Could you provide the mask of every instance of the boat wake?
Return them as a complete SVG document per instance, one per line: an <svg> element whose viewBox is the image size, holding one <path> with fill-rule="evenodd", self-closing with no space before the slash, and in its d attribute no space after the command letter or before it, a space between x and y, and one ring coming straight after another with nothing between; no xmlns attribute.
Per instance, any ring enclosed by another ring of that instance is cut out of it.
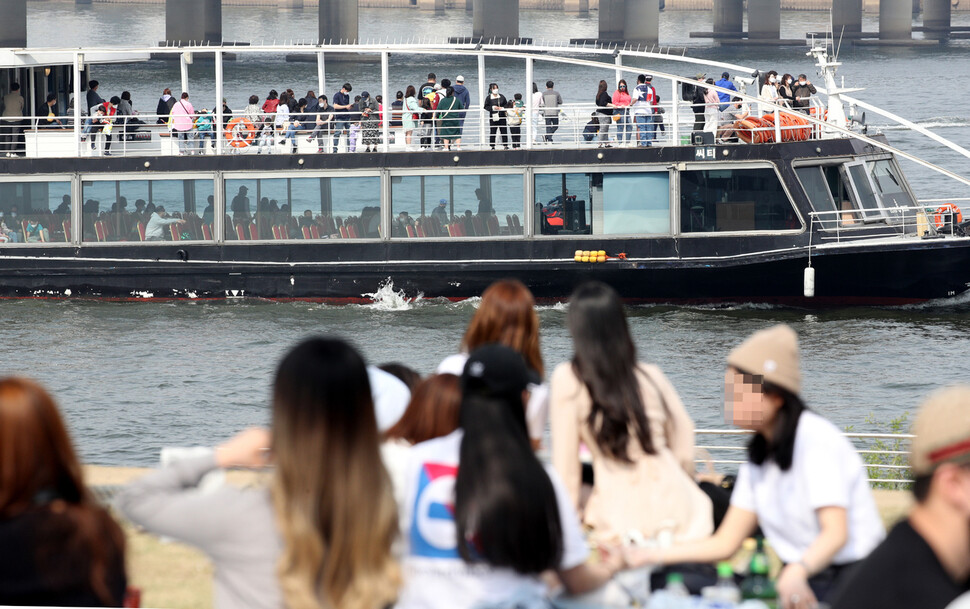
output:
<svg viewBox="0 0 970 609"><path fill-rule="evenodd" d="M942 117L933 117L923 120L913 122L921 127L930 129L943 128L953 128L970 127L970 119L964 117L954 116L946 116ZM873 125L872 127L881 131L907 131L911 129L907 126L896 124L886 125Z"/></svg>
<svg viewBox="0 0 970 609"><path fill-rule="evenodd" d="M423 293L419 292L415 297L408 297L405 293L403 289L396 290L392 279L389 278L379 286L376 292L362 294L362 297L369 298L374 302L360 306L366 308L379 311L406 311L410 310L424 298Z"/></svg>
<svg viewBox="0 0 970 609"><path fill-rule="evenodd" d="M905 305L898 307L903 310L943 310L957 308L967 308L970 304L970 289L956 296L931 300L917 304Z"/></svg>

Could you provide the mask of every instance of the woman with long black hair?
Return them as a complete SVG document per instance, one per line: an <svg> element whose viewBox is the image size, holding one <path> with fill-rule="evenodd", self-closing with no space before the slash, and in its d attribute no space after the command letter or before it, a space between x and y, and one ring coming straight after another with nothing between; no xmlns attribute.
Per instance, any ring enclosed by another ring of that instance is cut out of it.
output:
<svg viewBox="0 0 970 609"><path fill-rule="evenodd" d="M725 418L734 425L755 432L748 446L748 462L741 466L725 519L714 535L704 540L660 550L649 549L631 550L629 558L633 564L667 564L685 562L714 562L730 558L759 525L784 565L775 585L784 609L807 609L825 601L841 574L872 551L885 535L867 480L861 458L836 426L808 409L799 396L801 385L797 334L784 324L755 333L728 355L725 379Z"/></svg>
<svg viewBox="0 0 970 609"><path fill-rule="evenodd" d="M614 106L612 99L607 91L608 87L606 80L600 80L595 98L596 112L600 127L599 132L599 147L610 147L609 140L609 127L612 121L612 116L614 112Z"/></svg>
<svg viewBox="0 0 970 609"><path fill-rule="evenodd" d="M524 395L529 384L538 381L528 370L521 355L507 347L493 344L474 350L468 358L461 379L463 397L459 417L460 428L449 435L413 446L408 467L406 501L406 528L405 586L397 609L455 609L495 606L528 606L543 599L548 592L539 575L548 570L556 570L568 593L584 593L603 586L621 565L615 553L594 565L586 565L588 551L577 519L558 477L538 461L530 444L525 417Z"/></svg>
<svg viewBox="0 0 970 609"><path fill-rule="evenodd" d="M581 502L580 442L585 444L593 454L594 488L583 513L584 524L592 528L593 539L611 539L636 530L648 539L667 529L677 541L708 537L713 529L712 502L694 481L694 426L673 386L657 365L639 363L621 301L614 289L598 281L580 285L571 296L567 322L575 350L572 360L557 367L551 379L551 409L552 460L577 509Z"/></svg>

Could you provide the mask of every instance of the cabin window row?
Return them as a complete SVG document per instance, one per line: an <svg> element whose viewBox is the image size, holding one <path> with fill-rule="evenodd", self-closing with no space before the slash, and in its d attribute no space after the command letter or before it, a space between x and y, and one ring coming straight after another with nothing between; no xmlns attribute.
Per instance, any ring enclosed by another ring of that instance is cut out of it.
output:
<svg viewBox="0 0 970 609"><path fill-rule="evenodd" d="M225 242L348 239L420 239L486 237L511 238L526 235L524 219L531 217L533 236L630 235L670 235L679 218L679 233L738 231L775 231L801 228L801 223L773 169L740 168L728 170L534 173L531 210L524 208L525 182L523 174L391 175L388 183L389 228L381 212L382 185L380 176L332 177L228 177L221 182L225 207L221 224ZM80 184L81 214L80 240L87 243L159 241L214 241L217 236L215 179L82 180ZM0 182L0 243L74 242L71 181ZM680 204L672 210L671 179L679 179Z"/></svg>

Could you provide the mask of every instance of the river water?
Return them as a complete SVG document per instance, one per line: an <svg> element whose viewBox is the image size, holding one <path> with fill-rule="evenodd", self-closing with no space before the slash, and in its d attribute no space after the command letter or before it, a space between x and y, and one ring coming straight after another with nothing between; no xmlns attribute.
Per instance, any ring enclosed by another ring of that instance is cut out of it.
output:
<svg viewBox="0 0 970 609"><path fill-rule="evenodd" d="M112 303L73 301L0 301L4 330L0 344L0 374L25 374L39 379L55 393L85 462L112 465L154 464L162 445L212 445L247 425L268 423L269 388L275 364L288 347L309 334L337 334L352 340L372 363L401 361L429 373L442 358L455 351L477 302L402 301L389 287L372 305L335 307L308 303L230 302ZM853 309L811 312L765 307L634 307L627 310L642 358L660 364L677 387L699 428L724 427L721 411L723 362L728 350L754 330L779 322L791 323L801 337L806 402L839 425L861 431L885 430L891 419L913 411L929 390L966 377L970 352L970 297L958 301L888 309ZM970 115L964 102L970 92L970 43L958 42L939 48L842 50L846 85L866 87L857 97L906 116L965 146L970 140ZM31 46L148 45L164 37L164 5L99 4L76 8L72 0L30 3L28 34ZM399 41L419 37L437 40L471 34L471 16L460 10L440 16L404 9L361 9L361 37ZM226 94L233 108L243 107L249 94L264 95L271 88L315 89L316 65L284 62L280 57L259 57L226 64ZM316 9L294 10L248 7L224 7L225 39L265 42L316 38ZM151 112L163 86L178 87L178 67L160 61L141 65L97 68L102 95L132 91L136 110ZM725 49L707 45L691 49L692 55L795 74L814 71L803 49ZM392 90L421 82L429 69L443 75L465 74L475 92L476 66L458 58L393 56L391 62ZM521 34L539 39L595 37L596 13L587 18L527 10L521 16ZM566 101L590 101L598 78L612 79L613 71L582 70L538 62L536 81L555 80ZM572 356L563 305L540 309L543 354L548 368ZM665 12L660 19L663 44L705 45L687 32L711 28L709 12ZM891 142L965 175L970 173L970 163L908 131L889 130ZM925 169L903 165L919 197L966 196L966 188L947 183ZM379 66L338 64L327 69L328 91L346 80L379 90ZM824 13L784 12L781 36L791 38L827 27ZM522 63L488 61L488 77L508 91L525 87ZM211 65L198 62L190 73L194 100L214 99ZM644 68L690 74L696 71L656 61ZM970 15L956 16L954 25L970 25ZM866 18L865 29L876 30L876 19Z"/></svg>

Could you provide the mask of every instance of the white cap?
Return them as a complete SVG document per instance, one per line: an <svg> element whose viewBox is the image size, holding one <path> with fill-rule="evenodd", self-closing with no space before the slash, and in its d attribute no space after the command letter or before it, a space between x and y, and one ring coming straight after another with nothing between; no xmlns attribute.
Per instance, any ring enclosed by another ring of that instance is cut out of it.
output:
<svg viewBox="0 0 970 609"><path fill-rule="evenodd" d="M456 78L456 82L459 83L463 83L464 81L464 76L462 75L458 75Z"/></svg>
<svg viewBox="0 0 970 609"><path fill-rule="evenodd" d="M442 89L442 87L440 83L436 83L434 86L434 90L438 90Z"/></svg>
<svg viewBox="0 0 970 609"><path fill-rule="evenodd" d="M405 383L396 377L374 366L368 366L367 368L376 415L378 430L382 433L388 430L403 416L410 400L410 391Z"/></svg>

